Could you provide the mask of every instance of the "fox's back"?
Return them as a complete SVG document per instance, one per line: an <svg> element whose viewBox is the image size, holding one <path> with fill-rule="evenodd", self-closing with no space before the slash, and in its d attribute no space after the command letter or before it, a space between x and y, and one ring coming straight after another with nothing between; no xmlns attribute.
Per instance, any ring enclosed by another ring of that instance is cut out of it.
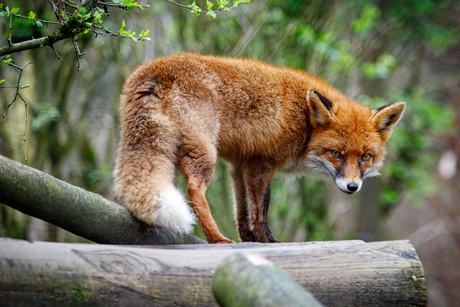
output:
<svg viewBox="0 0 460 307"><path fill-rule="evenodd" d="M158 105L158 111L175 120L181 129L194 130L209 137L216 147L221 156L231 161L241 161L253 156L269 156L281 163L289 157L300 155L311 133L308 118L307 92L311 89L319 91L334 101L348 100L343 94L320 79L292 69L276 67L256 60L233 58L224 58L186 53L152 60L138 67L124 83L124 96L135 97L146 92L153 94L149 102ZM133 99L121 99L125 100L128 105Z"/></svg>

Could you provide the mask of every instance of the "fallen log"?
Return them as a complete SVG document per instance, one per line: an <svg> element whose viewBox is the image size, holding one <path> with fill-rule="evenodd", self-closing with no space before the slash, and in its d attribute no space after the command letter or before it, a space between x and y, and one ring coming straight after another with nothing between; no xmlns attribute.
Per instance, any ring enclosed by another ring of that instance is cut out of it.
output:
<svg viewBox="0 0 460 307"><path fill-rule="evenodd" d="M193 244L206 242L191 234L179 235L164 228L151 226L139 221L124 207L108 200L99 195L74 186L45 173L4 157L0 155L0 202L24 213L38 218L62 228L96 243L141 245L142 244L154 245L159 244Z"/></svg>
<svg viewBox="0 0 460 307"><path fill-rule="evenodd" d="M281 268L326 306L425 306L427 302L427 292L422 264L409 241L393 241L368 243L354 241L267 244L253 243L243 243L227 245L207 245L203 244L144 247L36 242L7 239L0 239L0 302L7 306L66 306L70 305L147 306L217 306L212 294L212 279L216 269L224 259L235 253L254 253L261 254Z"/></svg>

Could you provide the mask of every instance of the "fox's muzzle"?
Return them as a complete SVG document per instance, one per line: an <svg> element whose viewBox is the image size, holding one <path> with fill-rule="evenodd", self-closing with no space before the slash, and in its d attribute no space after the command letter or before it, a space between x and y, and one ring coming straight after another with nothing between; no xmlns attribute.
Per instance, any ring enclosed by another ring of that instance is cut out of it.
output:
<svg viewBox="0 0 460 307"><path fill-rule="evenodd" d="M357 192L361 189L362 185L362 180L348 181L346 179L340 178L336 178L335 181L337 185L340 189L343 192L347 194L353 194Z"/></svg>

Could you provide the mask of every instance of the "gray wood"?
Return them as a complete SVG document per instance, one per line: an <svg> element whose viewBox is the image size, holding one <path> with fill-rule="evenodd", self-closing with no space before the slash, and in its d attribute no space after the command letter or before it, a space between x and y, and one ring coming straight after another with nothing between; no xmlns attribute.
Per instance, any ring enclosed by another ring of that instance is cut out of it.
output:
<svg viewBox="0 0 460 307"><path fill-rule="evenodd" d="M214 296L219 305L223 307L288 307L292 306L301 307L324 307L312 294L304 289L301 285L297 283L282 270L267 259L257 254L248 254L236 253L227 258L217 269L213 278L212 287Z"/></svg>
<svg viewBox="0 0 460 307"><path fill-rule="evenodd" d="M24 213L46 221L85 238L98 243L113 244L146 244L150 245L163 244L186 244L207 243L191 234L179 235L164 228L150 226L138 220L124 207L108 200L99 195L71 185L45 173L4 157L0 155L0 202Z"/></svg>
<svg viewBox="0 0 460 307"><path fill-rule="evenodd" d="M268 258L309 291L325 306L426 306L427 296L423 267L410 241L397 241L366 243L358 241L326 242L317 242L298 244L263 244L203 245L199 248L195 245L167 246L156 248L105 245L32 242L0 238L0 301L7 306L65 306L79 304L101 306L216 306L211 289L212 278L218 265L227 257L235 253L258 253Z"/></svg>

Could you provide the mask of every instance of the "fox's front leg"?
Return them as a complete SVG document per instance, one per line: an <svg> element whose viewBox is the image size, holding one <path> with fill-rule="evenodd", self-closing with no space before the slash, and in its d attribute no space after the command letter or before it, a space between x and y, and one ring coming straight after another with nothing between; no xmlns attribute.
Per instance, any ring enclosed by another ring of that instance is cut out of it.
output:
<svg viewBox="0 0 460 307"><path fill-rule="evenodd" d="M247 211L248 215L247 220L249 228L252 230L253 237L256 242L268 243L273 242L281 242L275 238L268 226L267 217L270 200L270 186L275 170L275 169L270 163L256 159L250 162L245 167L245 176L247 199Z"/></svg>
<svg viewBox="0 0 460 307"><path fill-rule="evenodd" d="M239 237L241 242L256 242L253 232L250 227L248 220L248 208L247 187L246 185L244 169L240 166L232 165L230 174L231 173L233 185L233 190L236 204L235 205L235 214L237 230Z"/></svg>

